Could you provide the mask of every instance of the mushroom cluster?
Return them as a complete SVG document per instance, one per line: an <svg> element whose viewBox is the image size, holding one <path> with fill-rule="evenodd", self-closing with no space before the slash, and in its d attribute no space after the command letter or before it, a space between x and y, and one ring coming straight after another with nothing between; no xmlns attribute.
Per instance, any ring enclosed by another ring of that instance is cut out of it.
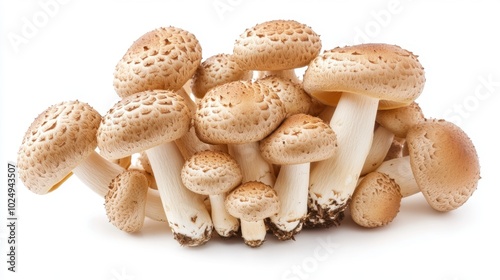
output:
<svg viewBox="0 0 500 280"><path fill-rule="evenodd" d="M140 231L146 218L167 223L178 243L184 246L201 246L216 234L224 238L240 236L249 247L261 246L269 233L280 240L292 240L304 228L326 228L339 225L347 212L354 222L364 227L386 226L397 216L402 198L418 193L423 194L431 207L438 211L451 211L463 205L476 189L480 176L480 166L474 145L462 129L446 120L425 117L416 101L423 91L425 80L424 70L416 55L396 45L378 43L337 47L322 51L321 37L308 26L294 20L271 20L248 28L235 40L233 53L213 55L202 61L202 48L194 34L176 27L163 27L148 32L133 42L114 69L114 89L121 99L102 115L86 103L76 100L54 104L41 113L28 128L18 153L19 176L25 186L35 194L46 194L58 188L72 173L103 199L105 213L113 226L126 232ZM305 70L301 78L297 74L299 69Z"/></svg>

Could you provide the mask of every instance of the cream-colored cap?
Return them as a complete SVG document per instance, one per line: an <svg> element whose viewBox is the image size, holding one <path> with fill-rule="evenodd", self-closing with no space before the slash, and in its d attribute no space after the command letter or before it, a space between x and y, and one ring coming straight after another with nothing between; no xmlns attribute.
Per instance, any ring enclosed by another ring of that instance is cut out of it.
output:
<svg viewBox="0 0 500 280"><path fill-rule="evenodd" d="M253 222L262 220L278 213L280 205L277 193L273 188L263 183L255 181L251 181L242 184L228 194L225 200L226 209L234 217L247 221Z"/></svg>
<svg viewBox="0 0 500 280"><path fill-rule="evenodd" d="M303 77L303 87L311 96L324 103L331 106L336 106L342 92L356 93L380 99L379 109L396 108L410 104L422 93L425 81L424 70L416 55L398 46L386 44L363 44L354 46L338 47L324 52L316 57L308 66Z"/></svg>
<svg viewBox="0 0 500 280"><path fill-rule="evenodd" d="M96 134L102 117L91 105L78 101L66 101L51 106L41 113L30 126L25 134L18 152L17 164L20 179L29 190L37 194L46 194L52 190L71 173L74 168L95 151L97 144Z"/></svg>
<svg viewBox="0 0 500 280"><path fill-rule="evenodd" d="M179 96L174 92L167 90L154 90L134 94L124 98L115 104L102 119L102 122L98 130L98 146L103 157L110 159L114 159L141 152L166 142L171 142L181 137L188 131L191 119L190 111L183 98Z"/></svg>
<svg viewBox="0 0 500 280"><path fill-rule="evenodd" d="M200 44L195 35L185 30L171 26L169 27L163 27L147 32L135 41L116 65L114 73L114 88L118 95L123 98L129 95L148 90L165 89L176 91L182 87L193 75L201 62L202 56L202 50Z"/></svg>

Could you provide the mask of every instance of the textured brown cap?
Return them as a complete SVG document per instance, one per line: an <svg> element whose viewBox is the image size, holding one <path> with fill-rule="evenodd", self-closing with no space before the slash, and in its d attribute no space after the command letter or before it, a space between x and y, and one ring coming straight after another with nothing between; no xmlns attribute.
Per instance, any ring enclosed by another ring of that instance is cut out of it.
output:
<svg viewBox="0 0 500 280"><path fill-rule="evenodd" d="M407 138L411 166L416 181L421 191L431 206L438 211L448 211L456 209L465 203L476 189L480 175L480 166L478 156L474 146L471 140L461 128L450 122L443 120L430 119L413 127L408 131Z"/></svg>
<svg viewBox="0 0 500 280"><path fill-rule="evenodd" d="M396 136L401 138L405 138L409 128L425 120L424 115L420 107L416 102L413 102L407 106L397 108L388 110L379 110L377 113L376 120L379 124L387 129L392 132Z"/></svg>
<svg viewBox="0 0 500 280"><path fill-rule="evenodd" d="M335 106L342 92L347 92L361 94L380 99L380 109L395 108L408 105L416 99L421 93L425 82L424 71L416 55L398 46L386 44L363 44L354 46L338 47L324 52L311 62L305 72L303 79L304 89L315 98L328 105Z"/></svg>
<svg viewBox="0 0 500 280"><path fill-rule="evenodd" d="M285 70L297 68L305 66L318 55L322 47L320 37L308 26L293 20L273 20L258 24L251 28L246 29L235 42L233 52L235 58L243 69L265 71Z"/></svg>
<svg viewBox="0 0 500 280"><path fill-rule="evenodd" d="M97 144L96 134L102 117L96 110L86 103L78 101L67 101L50 106L37 117L27 130L22 141L18 154L17 162L20 179L28 189L37 194L46 194L86 158L95 151Z"/></svg>
<svg viewBox="0 0 500 280"><path fill-rule="evenodd" d="M238 144L259 141L271 133L274 129L278 127L285 117L285 109L278 95L267 87L261 84L247 81L236 81L213 88L199 101L194 123L197 135L204 142L212 144Z"/></svg>
<svg viewBox="0 0 500 280"><path fill-rule="evenodd" d="M239 164L228 153L217 151L210 151L209 150L196 153L186 161L181 171L181 178L185 187L194 192L204 195L216 195L225 193L233 189L241 183L243 176Z"/></svg>
<svg viewBox="0 0 500 280"><path fill-rule="evenodd" d="M109 190L105 197L105 204L106 214L110 222L119 229L128 232L137 232L142 228L145 217L145 210L148 188L148 180L144 173L138 170L127 170L122 173L113 179L109 186Z"/></svg>
<svg viewBox="0 0 500 280"><path fill-rule="evenodd" d="M182 29L170 26L156 29L144 34L132 44L125 54L117 64L114 73L114 88L118 95L122 98L132 94L148 90L163 89L167 89L175 91L181 88L192 76L201 62L202 56L202 51L199 43L194 34Z"/></svg>
<svg viewBox="0 0 500 280"><path fill-rule="evenodd" d="M251 80L253 75L252 71L244 70L239 66L230 54L218 54L208 58L204 61L203 61L194 74L191 85L192 93L198 98L203 98L207 91L216 86L239 80Z"/></svg>
<svg viewBox="0 0 500 280"><path fill-rule="evenodd" d="M280 206L279 200L276 191L271 187L260 182L251 181L242 184L228 194L225 200L226 209L234 217L247 221L259 221L278 213Z"/></svg>
<svg viewBox="0 0 500 280"><path fill-rule="evenodd" d="M319 118L304 114L297 114L287 118L273 133L260 142L260 148L262 156L270 163L279 165L286 164L296 164L319 161L332 157L336 153L337 143L336 135L329 125Z"/></svg>
<svg viewBox="0 0 500 280"><path fill-rule="evenodd" d="M350 207L351 216L355 223L361 226L370 228L383 226L389 224L398 214L402 197L399 186L395 182L395 181L385 174L378 172L371 172L366 175L358 185L351 198Z"/></svg>
<svg viewBox="0 0 500 280"><path fill-rule="evenodd" d="M309 112L313 103L312 99L304 90L301 84L295 83L288 79L277 76L271 75L264 78L258 79L255 83L261 83L267 86L279 96L285 107L286 115L289 116L296 114L303 113L305 114Z"/></svg>
<svg viewBox="0 0 500 280"><path fill-rule="evenodd" d="M114 159L141 152L166 142L170 142L181 137L188 131L191 119L191 114L183 98L179 96L174 92L166 90L156 90L137 93L124 98L115 104L102 119L102 122L98 130L98 146L103 157L110 159Z"/></svg>

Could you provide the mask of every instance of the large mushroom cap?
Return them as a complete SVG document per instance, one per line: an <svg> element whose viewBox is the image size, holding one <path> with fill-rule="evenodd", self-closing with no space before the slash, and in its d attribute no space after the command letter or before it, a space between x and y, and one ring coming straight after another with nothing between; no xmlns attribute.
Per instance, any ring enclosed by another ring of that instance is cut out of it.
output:
<svg viewBox="0 0 500 280"><path fill-rule="evenodd" d="M264 85L247 81L234 81L211 89L199 103L194 122L197 135L202 141L213 144L238 144L259 141L271 133L281 123L285 116L285 110L282 102L277 94Z"/></svg>
<svg viewBox="0 0 500 280"><path fill-rule="evenodd" d="M338 47L324 52L312 61L304 73L303 84L305 90L314 97L325 104L333 106L337 104L342 92L347 92L361 94L380 99L380 109L395 108L408 105L412 102L421 94L425 81L424 70L416 55L398 46L386 44L363 44L354 46Z"/></svg>
<svg viewBox="0 0 500 280"><path fill-rule="evenodd" d="M174 92L166 90L154 90L134 94L124 98L115 104L102 119L102 122L98 130L98 146L102 155L106 158L111 159L119 158L144 151L166 142L171 142L181 137L188 131L190 123L191 117L190 111L183 98L179 96Z"/></svg>
<svg viewBox="0 0 500 280"><path fill-rule="evenodd" d="M232 55L226 54L218 54L208 58L200 64L193 77L191 87L193 93L196 97L201 99L210 89L223 84L239 80L251 80L253 74L252 71L244 70L237 64Z"/></svg>
<svg viewBox="0 0 500 280"><path fill-rule="evenodd" d="M97 144L96 134L102 117L96 110L86 103L78 101L68 101L53 105L48 108L37 117L26 132L19 150L17 162L20 178L27 188L36 194L45 194L52 190L54 186L62 180L82 161L95 151Z"/></svg>
<svg viewBox="0 0 500 280"><path fill-rule="evenodd" d="M273 133L260 142L260 147L262 155L267 161L273 164L298 164L302 163L320 161L331 157L335 155L337 144L336 135L329 125L319 118L304 114L297 114L287 118Z"/></svg>
<svg viewBox="0 0 500 280"><path fill-rule="evenodd" d="M285 70L306 66L320 52L321 46L320 36L313 31L310 27L306 25L293 20L274 20L261 23L245 30L236 41L233 50L233 55L242 68L250 70L268 71Z"/></svg>
<svg viewBox="0 0 500 280"><path fill-rule="evenodd" d="M407 136L407 141L409 150L412 169L415 179L421 191L431 206L438 211L448 211L456 209L466 202L476 189L480 175L480 168L478 156L471 140L461 128L450 122L443 120L437 120L431 119L416 125L409 130Z"/></svg>
<svg viewBox="0 0 500 280"><path fill-rule="evenodd" d="M276 191L268 185L255 181L251 181L242 184L228 194L225 201L227 211L234 217L247 221L253 222L262 220L278 213L280 206L279 200Z"/></svg>
<svg viewBox="0 0 500 280"><path fill-rule="evenodd" d="M237 162L228 154L224 152L208 150L196 153L187 160L184 165L181 172L182 183L193 192L205 195L216 195L228 192L240 184L243 176L240 168Z"/></svg>
<svg viewBox="0 0 500 280"><path fill-rule="evenodd" d="M195 35L185 30L175 27L169 26L156 29L144 34L132 44L120 61L116 64L114 75L114 88L118 95L122 98L135 93L148 90L163 89L167 89L175 91L181 88L192 76L201 62L202 56L202 52L200 44Z"/></svg>

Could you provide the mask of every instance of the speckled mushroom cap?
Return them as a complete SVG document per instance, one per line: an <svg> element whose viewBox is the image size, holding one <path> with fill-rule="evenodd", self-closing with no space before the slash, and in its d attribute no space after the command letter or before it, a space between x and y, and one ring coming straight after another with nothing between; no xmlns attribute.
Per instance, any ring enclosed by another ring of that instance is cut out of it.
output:
<svg viewBox="0 0 500 280"><path fill-rule="evenodd" d="M304 73L303 82L304 89L316 99L328 105L333 106L337 104L342 92L356 93L380 99L379 109L389 109L408 105L416 99L421 93L425 84L424 70L416 55L398 46L387 44L362 44L353 46L339 47L325 51L311 62Z"/></svg>
<svg viewBox="0 0 500 280"><path fill-rule="evenodd" d="M225 205L228 213L237 218L247 221L253 222L262 220L278 213L280 205L277 193L272 187L257 181L251 181L242 184L228 194L225 200Z"/></svg>
<svg viewBox="0 0 500 280"><path fill-rule="evenodd" d="M179 96L174 92L167 90L154 90L134 94L124 98L115 104L102 119L101 125L98 130L98 147L103 157L110 159L114 159L141 152L147 150L163 143L173 141L181 137L188 131L190 123L191 117L190 111L183 98Z"/></svg>
<svg viewBox="0 0 500 280"><path fill-rule="evenodd" d="M439 211L448 211L456 209L466 202L476 189L480 175L480 168L478 156L473 143L462 129L453 123L443 120L430 119L412 127L408 132L407 137L407 142L409 151L411 167L416 181L421 191L430 205L435 209Z"/></svg>
<svg viewBox="0 0 500 280"><path fill-rule="evenodd" d="M287 118L273 133L260 142L260 148L262 156L270 163L279 165L284 164L296 164L319 161L329 158L335 155L337 147L337 141L335 132L331 128L331 127L319 118L304 114L297 114Z"/></svg>
<svg viewBox="0 0 500 280"><path fill-rule="evenodd" d="M271 75L257 80L256 83L261 83L266 85L279 96L285 107L286 116L290 116L295 114L304 113L308 113L313 103L312 99L304 90L301 84L295 83L288 79L273 75Z"/></svg>
<svg viewBox="0 0 500 280"><path fill-rule="evenodd" d="M95 151L97 144L96 134L101 120L101 115L89 104L78 101L66 101L51 106L41 113L29 127L25 134L18 152L17 164L19 169L19 177L26 187L31 191L37 194L45 194L49 192L86 158Z"/></svg>
<svg viewBox="0 0 500 280"><path fill-rule="evenodd" d="M202 49L195 35L185 30L175 27L162 27L148 32L143 35L132 44L125 54L117 64L114 73L114 88L118 95L122 98L132 94L148 90L163 89L167 89L175 91L181 88L192 76L201 62L202 56Z"/></svg>
<svg viewBox="0 0 500 280"><path fill-rule="evenodd" d="M208 150L196 153L185 162L181 171L181 178L184 185L191 191L204 195L216 195L225 193L233 189L241 183L243 176L239 165L229 154L224 152Z"/></svg>
<svg viewBox="0 0 500 280"><path fill-rule="evenodd" d="M148 188L148 180L145 174L138 170L131 169L120 174L111 181L108 192L105 197L105 206L106 214L110 222L119 229L128 232L136 232L140 230L144 224L145 214L145 210Z"/></svg>
<svg viewBox="0 0 500 280"><path fill-rule="evenodd" d="M274 20L258 24L251 28L246 29L235 42L233 50L233 55L243 69L265 71L272 71L293 69L305 66L318 55L322 47L320 37L308 26L293 20Z"/></svg>
<svg viewBox="0 0 500 280"><path fill-rule="evenodd" d="M398 108L387 110L380 110L377 112L376 121L378 123L393 133L396 137L405 138L409 128L425 120L424 115L420 107L416 102L412 102L410 105Z"/></svg>
<svg viewBox="0 0 500 280"><path fill-rule="evenodd" d="M218 54L208 58L204 61L203 61L194 74L191 85L192 93L198 98L203 98L207 91L216 86L239 80L251 80L253 75L252 71L244 70L238 65L230 54Z"/></svg>
<svg viewBox="0 0 500 280"><path fill-rule="evenodd" d="M198 104L198 109L194 119L194 123L197 135L204 142L214 144L238 144L259 141L271 133L274 129L278 127L285 117L285 109L278 95L267 87L261 84L247 81L236 81L212 88Z"/></svg>
<svg viewBox="0 0 500 280"><path fill-rule="evenodd" d="M351 199L350 208L351 216L355 223L361 226L370 228L383 226L389 224L397 215L399 211L402 198L399 185L386 174L378 172L371 172L365 176L355 190Z"/></svg>

